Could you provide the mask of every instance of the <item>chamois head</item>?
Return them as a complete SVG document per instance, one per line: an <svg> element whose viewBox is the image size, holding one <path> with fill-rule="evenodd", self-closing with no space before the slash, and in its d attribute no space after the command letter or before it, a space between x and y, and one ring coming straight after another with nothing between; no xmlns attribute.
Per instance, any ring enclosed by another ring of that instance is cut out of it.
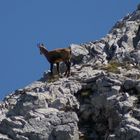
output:
<svg viewBox="0 0 140 140"><path fill-rule="evenodd" d="M41 55L45 53L44 52L46 49L43 43L39 43L38 45L37 43L38 49L39 47L40 53Z"/></svg>

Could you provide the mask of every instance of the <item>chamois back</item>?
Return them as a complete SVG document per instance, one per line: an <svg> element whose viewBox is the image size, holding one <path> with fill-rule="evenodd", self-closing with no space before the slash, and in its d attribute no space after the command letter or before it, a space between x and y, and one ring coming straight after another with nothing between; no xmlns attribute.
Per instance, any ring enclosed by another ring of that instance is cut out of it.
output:
<svg viewBox="0 0 140 140"><path fill-rule="evenodd" d="M48 56L49 57L51 62L56 63L60 62L69 61L71 58L71 49L69 48L65 48L63 49L58 49L51 51L49 51Z"/></svg>

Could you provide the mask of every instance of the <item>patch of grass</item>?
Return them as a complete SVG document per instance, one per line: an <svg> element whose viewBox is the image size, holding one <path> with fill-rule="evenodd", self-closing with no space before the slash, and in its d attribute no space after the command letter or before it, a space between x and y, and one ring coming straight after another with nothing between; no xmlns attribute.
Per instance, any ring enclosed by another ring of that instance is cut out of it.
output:
<svg viewBox="0 0 140 140"><path fill-rule="evenodd" d="M110 61L103 69L107 71L108 72L116 73L119 74L120 72L121 71L117 68L121 66L121 64L116 61Z"/></svg>
<svg viewBox="0 0 140 140"><path fill-rule="evenodd" d="M81 96L86 97L90 96L93 92L92 93L91 89L85 89L87 90L84 90L81 92Z"/></svg>
<svg viewBox="0 0 140 140"><path fill-rule="evenodd" d="M55 75L51 76L52 75L48 76L47 81L49 83L58 81L60 77L59 75Z"/></svg>
<svg viewBox="0 0 140 140"><path fill-rule="evenodd" d="M107 65L103 67L103 70L107 70L105 71L114 73L119 74L120 74L119 66L120 67L123 69L130 70L134 67L129 61L125 61L122 63L121 63L116 60L111 60Z"/></svg>

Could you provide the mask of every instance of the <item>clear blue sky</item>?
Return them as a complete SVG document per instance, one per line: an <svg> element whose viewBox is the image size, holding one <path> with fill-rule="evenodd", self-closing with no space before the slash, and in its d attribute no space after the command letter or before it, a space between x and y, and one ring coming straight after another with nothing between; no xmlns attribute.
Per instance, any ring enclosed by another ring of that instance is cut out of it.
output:
<svg viewBox="0 0 140 140"><path fill-rule="evenodd" d="M37 43L42 42L46 44L49 50L56 48L66 47L72 43L81 43L99 39L107 34L108 32L114 24L128 13L129 13L136 9L136 7L139 2L139 0L99 0L58 0L1 0L0 3L0 99L1 99L12 91L16 89L21 88L27 85L33 81L38 79L42 76L43 72L47 70L49 65L43 56L40 56L38 49L36 46Z"/></svg>

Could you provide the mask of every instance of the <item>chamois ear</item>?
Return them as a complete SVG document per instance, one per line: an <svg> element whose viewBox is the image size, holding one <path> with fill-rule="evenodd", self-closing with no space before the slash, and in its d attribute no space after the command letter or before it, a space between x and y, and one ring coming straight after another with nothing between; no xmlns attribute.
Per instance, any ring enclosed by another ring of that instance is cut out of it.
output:
<svg viewBox="0 0 140 140"><path fill-rule="evenodd" d="M40 46L45 47L43 43L40 43Z"/></svg>
<svg viewBox="0 0 140 140"><path fill-rule="evenodd" d="M37 47L41 48L39 47L45 47L43 43L39 43L38 42Z"/></svg>

